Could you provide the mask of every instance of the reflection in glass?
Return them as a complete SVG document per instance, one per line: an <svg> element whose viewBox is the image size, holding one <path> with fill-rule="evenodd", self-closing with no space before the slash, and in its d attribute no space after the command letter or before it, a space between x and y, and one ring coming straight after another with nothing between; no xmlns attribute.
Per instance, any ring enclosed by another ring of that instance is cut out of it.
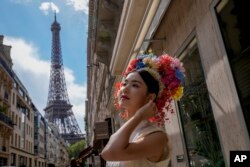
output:
<svg viewBox="0 0 250 167"><path fill-rule="evenodd" d="M245 119L249 134L250 136L250 76L250 25L248 19L250 15L250 5L249 1L239 0L221 0L215 8L219 25L224 42L225 50L226 48L227 55L231 68L241 105Z"/></svg>
<svg viewBox="0 0 250 167"><path fill-rule="evenodd" d="M186 70L186 75L185 84L184 95L179 103L179 107L182 124L187 150L189 161L190 166L195 167L199 167L203 166L210 167L220 167L225 166L221 150L216 127L214 120L213 113L209 99L208 93L200 59L198 49L195 38L186 49L181 56L181 58L184 57L182 61Z"/></svg>

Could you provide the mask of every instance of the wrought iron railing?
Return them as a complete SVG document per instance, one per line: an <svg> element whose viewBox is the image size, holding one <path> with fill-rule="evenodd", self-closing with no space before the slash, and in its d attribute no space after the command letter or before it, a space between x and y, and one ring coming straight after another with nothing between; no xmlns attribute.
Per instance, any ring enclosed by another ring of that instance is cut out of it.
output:
<svg viewBox="0 0 250 167"><path fill-rule="evenodd" d="M8 125L13 128L14 126L14 125L11 119L6 115L0 112L0 121L6 123Z"/></svg>

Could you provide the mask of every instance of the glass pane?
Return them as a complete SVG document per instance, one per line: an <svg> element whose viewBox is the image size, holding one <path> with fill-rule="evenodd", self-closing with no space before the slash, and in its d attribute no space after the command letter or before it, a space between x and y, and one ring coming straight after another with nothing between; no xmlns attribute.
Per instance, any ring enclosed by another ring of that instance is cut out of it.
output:
<svg viewBox="0 0 250 167"><path fill-rule="evenodd" d="M216 127L214 120L213 113L209 99L208 93L201 63L198 49L195 38L186 49L180 57L183 57L182 61L186 70L186 76L184 86L184 95L179 103L179 107L181 119L189 161L190 166L195 167L199 167L203 166L210 167L217 167L225 166L221 150Z"/></svg>
<svg viewBox="0 0 250 167"><path fill-rule="evenodd" d="M249 134L250 134L250 74L250 26L249 22L250 10L250 5L249 1L237 0L222 0L216 7L217 17L222 35L228 58L234 78L242 108Z"/></svg>

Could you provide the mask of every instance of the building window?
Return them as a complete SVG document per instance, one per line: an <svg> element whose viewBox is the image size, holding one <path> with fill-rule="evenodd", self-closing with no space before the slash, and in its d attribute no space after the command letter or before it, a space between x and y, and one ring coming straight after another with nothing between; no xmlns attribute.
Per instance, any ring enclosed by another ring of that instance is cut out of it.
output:
<svg viewBox="0 0 250 167"><path fill-rule="evenodd" d="M25 157L23 156L19 156L19 165L21 166L25 166Z"/></svg>
<svg viewBox="0 0 250 167"><path fill-rule="evenodd" d="M21 118L19 116L19 124L18 122L19 126L19 129L21 129Z"/></svg>
<svg viewBox="0 0 250 167"><path fill-rule="evenodd" d="M26 114L22 112L21 115L22 113L21 122L21 137L20 141L21 139L20 144L21 144L20 147L21 149L25 149L25 129L26 125L25 127L26 123L25 117L26 119L25 115Z"/></svg>
<svg viewBox="0 0 250 167"><path fill-rule="evenodd" d="M12 99L12 104L15 105L15 93L13 93L12 96L13 96Z"/></svg>
<svg viewBox="0 0 250 167"><path fill-rule="evenodd" d="M17 134L15 134L15 147L17 147Z"/></svg>
<svg viewBox="0 0 250 167"><path fill-rule="evenodd" d="M14 166L16 165L16 154L12 153L11 154L11 165Z"/></svg>
<svg viewBox="0 0 250 167"><path fill-rule="evenodd" d="M4 94L4 98L8 100L9 96L7 91L5 91Z"/></svg>
<svg viewBox="0 0 250 167"><path fill-rule="evenodd" d="M21 148L21 139L19 135L18 136L18 148Z"/></svg>
<svg viewBox="0 0 250 167"><path fill-rule="evenodd" d="M14 112L12 110L11 115L11 120L16 124L15 120L14 119Z"/></svg>
<svg viewBox="0 0 250 167"><path fill-rule="evenodd" d="M7 164L7 158L0 157L0 166L6 166Z"/></svg>
<svg viewBox="0 0 250 167"><path fill-rule="evenodd" d="M11 144L13 147L13 140L14 134L12 134L11 137Z"/></svg>
<svg viewBox="0 0 250 167"><path fill-rule="evenodd" d="M14 88L17 88L17 83L15 81L13 84Z"/></svg>
<svg viewBox="0 0 250 167"><path fill-rule="evenodd" d="M224 42L224 43L231 69L234 79L241 105L245 119L249 134L250 134L250 76L250 31L250 25L247 20L247 18L250 14L250 5L249 1L237 0L221 0L215 8L219 25Z"/></svg>
<svg viewBox="0 0 250 167"><path fill-rule="evenodd" d="M224 161L222 153L215 123L213 113L210 102L207 88L204 76L198 48L195 38L190 43L188 47L184 50L180 57L183 63L186 70L186 76L184 86L185 86L183 98L180 100L179 104L180 118L184 134L184 137L188 156L190 167L211 166L224 166Z"/></svg>
<svg viewBox="0 0 250 167"><path fill-rule="evenodd" d="M29 121L30 121L30 110L27 108L23 109L25 110L25 113Z"/></svg>
<svg viewBox="0 0 250 167"><path fill-rule="evenodd" d="M24 92L20 87L18 91L19 93L22 97L24 96Z"/></svg>

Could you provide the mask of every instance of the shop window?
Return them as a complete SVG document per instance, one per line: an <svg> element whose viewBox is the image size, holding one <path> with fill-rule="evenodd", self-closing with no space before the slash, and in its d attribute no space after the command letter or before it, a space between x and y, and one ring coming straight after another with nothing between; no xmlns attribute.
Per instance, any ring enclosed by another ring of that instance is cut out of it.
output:
<svg viewBox="0 0 250 167"><path fill-rule="evenodd" d="M178 103L180 114L180 118L183 130L186 147L188 156L188 160L191 167L199 167L203 166L212 167L218 166L219 167L225 166L216 127L212 110L208 94L208 92L203 72L199 51L197 46L196 39L193 39L189 45L183 52L180 57L183 63L186 70L186 76L184 86L184 93L183 97Z"/></svg>
<svg viewBox="0 0 250 167"><path fill-rule="evenodd" d="M26 166L25 165L25 157L23 156L19 156L19 163L20 167Z"/></svg>
<svg viewBox="0 0 250 167"><path fill-rule="evenodd" d="M0 157L0 166L6 166L7 164L7 158Z"/></svg>
<svg viewBox="0 0 250 167"><path fill-rule="evenodd" d="M250 25L249 21L250 11L250 2L246 0L221 0L215 8L219 25L224 42L225 47L233 76L242 108L249 134L250 134L250 74Z"/></svg>
<svg viewBox="0 0 250 167"><path fill-rule="evenodd" d="M16 165L16 154L12 153L11 154L11 165L14 166Z"/></svg>

